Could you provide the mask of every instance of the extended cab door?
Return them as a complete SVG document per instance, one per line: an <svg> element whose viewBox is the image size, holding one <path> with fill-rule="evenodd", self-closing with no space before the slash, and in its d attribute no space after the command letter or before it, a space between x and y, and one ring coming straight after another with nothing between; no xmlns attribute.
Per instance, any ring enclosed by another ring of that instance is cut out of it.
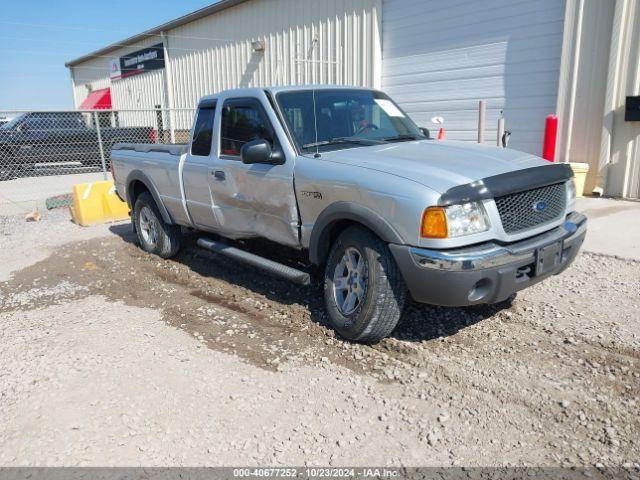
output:
<svg viewBox="0 0 640 480"><path fill-rule="evenodd" d="M184 163L182 177L186 207L194 224L204 229L216 228L218 224L214 209L215 205L211 185L210 172L212 165L212 151L213 129L216 106L216 101L200 105L195 118L190 144L190 148Z"/></svg>
<svg viewBox="0 0 640 480"><path fill-rule="evenodd" d="M287 139L276 115L264 94L260 97L226 98L219 101L220 112L218 149L210 174L221 233L233 237L245 237L256 236L266 238L283 244L299 246L299 221L293 183L294 155L285 156L285 164L243 164L240 155L241 147L251 140L266 139L274 149L282 149Z"/></svg>

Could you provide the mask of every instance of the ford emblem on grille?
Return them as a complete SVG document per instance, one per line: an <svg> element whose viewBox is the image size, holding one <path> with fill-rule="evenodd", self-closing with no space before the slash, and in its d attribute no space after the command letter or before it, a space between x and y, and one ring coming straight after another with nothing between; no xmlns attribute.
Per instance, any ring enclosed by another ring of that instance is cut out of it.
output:
<svg viewBox="0 0 640 480"><path fill-rule="evenodd" d="M534 211L540 213L544 212L547 208L548 204L544 201L538 201L534 203L533 203L532 207Z"/></svg>

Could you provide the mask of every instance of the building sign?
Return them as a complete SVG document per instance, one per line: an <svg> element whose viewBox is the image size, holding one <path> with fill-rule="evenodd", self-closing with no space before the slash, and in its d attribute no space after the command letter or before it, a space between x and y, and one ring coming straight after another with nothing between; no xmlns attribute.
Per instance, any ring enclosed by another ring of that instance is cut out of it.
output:
<svg viewBox="0 0 640 480"><path fill-rule="evenodd" d="M119 74L120 78L124 78L130 76L143 73L154 70L165 68L164 53L164 48L162 43L122 56L119 60L119 64L120 70Z"/></svg>
<svg viewBox="0 0 640 480"><path fill-rule="evenodd" d="M115 58L110 60L110 79L112 80L121 78L120 60L119 58Z"/></svg>

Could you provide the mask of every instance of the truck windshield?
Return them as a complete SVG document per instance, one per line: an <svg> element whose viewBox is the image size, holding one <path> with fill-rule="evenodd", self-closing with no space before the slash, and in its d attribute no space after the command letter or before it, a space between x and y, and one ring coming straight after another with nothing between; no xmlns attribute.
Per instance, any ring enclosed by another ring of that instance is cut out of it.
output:
<svg viewBox="0 0 640 480"><path fill-rule="evenodd" d="M20 114L10 120L6 123L0 126L0 129L7 130L12 130L25 119L26 115L27 114Z"/></svg>
<svg viewBox="0 0 640 480"><path fill-rule="evenodd" d="M398 141L419 140L426 138L410 118L386 95L378 91L351 89L320 89L285 92L280 92L276 98L288 125L301 151L307 153L365 146Z"/></svg>

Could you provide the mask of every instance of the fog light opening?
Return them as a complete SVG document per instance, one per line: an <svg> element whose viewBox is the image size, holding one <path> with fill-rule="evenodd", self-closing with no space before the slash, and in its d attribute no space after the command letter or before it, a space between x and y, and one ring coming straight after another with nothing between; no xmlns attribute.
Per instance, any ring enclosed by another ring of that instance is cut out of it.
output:
<svg viewBox="0 0 640 480"><path fill-rule="evenodd" d="M475 283L474 287L470 290L468 296L468 300L474 302L479 301L486 297L490 292L491 287L492 283L490 279L484 278Z"/></svg>

